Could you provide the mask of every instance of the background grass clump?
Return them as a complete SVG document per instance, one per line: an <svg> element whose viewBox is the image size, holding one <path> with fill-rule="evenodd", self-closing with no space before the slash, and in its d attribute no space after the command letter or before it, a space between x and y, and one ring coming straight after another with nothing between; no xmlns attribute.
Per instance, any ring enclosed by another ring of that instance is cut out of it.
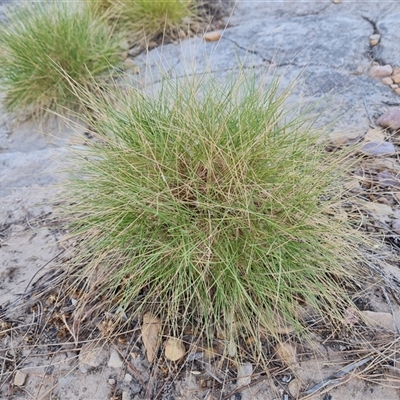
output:
<svg viewBox="0 0 400 400"><path fill-rule="evenodd" d="M342 221L331 216L333 204L340 198L338 176L346 163L344 155L327 153L319 143L320 135L297 105L288 106L290 89L280 90L277 78L265 86L258 77L242 72L225 79L215 79L207 76L162 80L159 92L145 94L133 88L98 99L81 89L81 96L94 114L88 118L103 143L87 148L82 155L76 177L68 191L68 197L73 203L69 213L75 217L71 225L72 234L81 239L73 259L81 286L91 304L98 302L100 308L129 310L128 314L137 317L150 310L159 316L169 330L179 335L187 324L198 331L204 330L210 340L216 332L236 341L240 332L257 336L262 332L276 336L279 323L293 323L297 328L303 325L303 306L337 320L349 301L344 287L358 268L357 233Z"/></svg>
<svg viewBox="0 0 400 400"><path fill-rule="evenodd" d="M92 9L97 15L102 16L115 25L117 29L124 32L126 36L134 42L147 42L160 35L167 36L176 36L180 29L186 29L190 21L196 19L196 9L194 0L162 0L158 1L148 0L91 0L90 3Z"/></svg>
<svg viewBox="0 0 400 400"><path fill-rule="evenodd" d="M15 7L8 16L9 23L0 26L0 85L5 93L5 106L9 111L26 110L37 112L44 108L73 107L79 104L70 89L70 84L60 72L60 68L81 85L87 86L90 77L105 73L112 66L119 62L119 39L112 35L112 29L94 15L90 9L75 2L40 2L32 5Z"/></svg>

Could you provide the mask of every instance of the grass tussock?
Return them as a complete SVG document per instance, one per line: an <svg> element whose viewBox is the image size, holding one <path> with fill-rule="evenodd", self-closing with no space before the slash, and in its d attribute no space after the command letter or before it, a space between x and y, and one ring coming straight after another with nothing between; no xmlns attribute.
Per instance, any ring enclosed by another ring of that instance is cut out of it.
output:
<svg viewBox="0 0 400 400"><path fill-rule="evenodd" d="M196 9L194 0L163 0L159 1L145 0L91 0L89 4L91 8L97 15L101 15L116 26L118 30L123 31L131 40L141 42L151 40L160 35L169 36L173 36L177 34L180 29L186 29L192 20L196 19Z"/></svg>
<svg viewBox="0 0 400 400"><path fill-rule="evenodd" d="M5 106L10 111L26 109L32 112L37 112L44 108L73 107L77 105L78 101L72 93L68 82L59 71L62 69L81 86L87 86L90 76L98 76L106 72L112 65L116 65L119 61L119 39L112 35L112 30L106 23L99 20L87 7L71 2L35 3L35 4L15 7L8 16L9 23L0 26L0 85L5 93Z"/></svg>
<svg viewBox="0 0 400 400"><path fill-rule="evenodd" d="M175 335L182 334L185 325L204 332L210 340L217 334L237 342L240 334L278 336L278 325L291 324L300 329L305 323L306 310L312 310L337 321L341 318L341 312L349 303L345 287L357 271L359 238L347 223L331 215L333 205L339 201L341 192L338 177L346 164L346 155L327 153L319 143L320 135L298 104L289 105L290 89L280 90L278 78L265 85L256 75L241 72L226 79L215 79L207 76L163 80L159 91L151 96L132 88L120 93L110 93L108 99L95 98L83 90L79 93L88 107L96 112L89 120L102 143L88 147L82 155L76 177L68 191L68 198L74 201L69 213L73 215L72 234L80 240L73 262L79 271L77 278L88 302L101 304L104 309L134 310L134 318L151 309Z"/></svg>

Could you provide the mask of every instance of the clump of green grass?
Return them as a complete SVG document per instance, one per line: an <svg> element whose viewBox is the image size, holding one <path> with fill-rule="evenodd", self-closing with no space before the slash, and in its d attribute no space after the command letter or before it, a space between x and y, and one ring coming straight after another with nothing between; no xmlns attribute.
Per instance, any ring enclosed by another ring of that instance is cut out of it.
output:
<svg viewBox="0 0 400 400"><path fill-rule="evenodd" d="M262 332L276 337L278 323L291 323L298 328L304 327L304 306L337 321L341 318L341 310L350 303L345 288L358 269L359 258L357 233L341 220L330 215L341 193L338 177L346 164L346 155L327 153L319 143L321 137L303 112L288 105L291 88L280 90L278 78L267 84L243 71L227 79L215 79L206 76L163 80L156 94L143 93L134 88L119 93L113 92L102 98L96 98L80 89L82 100L96 113L88 118L103 143L85 149L67 196L74 201L69 213L73 215L72 234L81 239L72 262L78 267L78 280L90 303L101 304L100 309L120 308L135 318L151 309L175 335L181 333L186 325L205 332L209 340L218 332L237 343L239 332L259 337Z"/></svg>
<svg viewBox="0 0 400 400"><path fill-rule="evenodd" d="M45 2L27 6L18 6L8 15L9 23L0 26L0 85L5 93L5 106L10 111L25 109L36 113L43 108L73 107L77 105L78 101L71 91L68 81L60 72L60 68L81 85L86 86L92 76L98 76L104 73L119 62L119 44L120 40L112 35L112 30L106 23L101 21L87 8L77 3L65 2L57 2L51 3Z"/></svg>
<svg viewBox="0 0 400 400"><path fill-rule="evenodd" d="M115 24L118 29L124 32L132 41L149 41L161 34L168 36L174 35L181 29L187 28L188 22L196 16L196 9L194 0L163 0L159 1L147 0L90 0L91 8L99 15L103 15L110 21Z"/></svg>

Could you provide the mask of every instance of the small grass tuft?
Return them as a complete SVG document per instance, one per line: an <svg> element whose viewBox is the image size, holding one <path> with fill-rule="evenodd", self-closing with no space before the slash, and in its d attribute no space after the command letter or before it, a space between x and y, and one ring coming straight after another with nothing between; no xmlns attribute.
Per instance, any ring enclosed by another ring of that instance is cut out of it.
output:
<svg viewBox="0 0 400 400"><path fill-rule="evenodd" d="M106 23L99 20L88 8L77 3L66 2L40 3L15 7L8 16L9 22L0 27L0 85L5 93L5 106L10 111L28 110L34 113L40 112L44 108L56 109L60 107L72 108L79 103L71 91L69 83L60 72L60 68L81 85L86 86L91 76L98 76L104 73L119 62L119 39L112 36L112 30Z"/></svg>
<svg viewBox="0 0 400 400"><path fill-rule="evenodd" d="M160 35L173 36L181 29L187 28L189 23L196 15L196 9L194 0L163 0L159 1L147 0L91 0L90 3L93 10L99 15L105 16L108 20L115 24L118 29L124 32L131 40L139 42L149 41Z"/></svg>
<svg viewBox="0 0 400 400"><path fill-rule="evenodd" d="M188 324L195 331L204 331L209 341L217 335L237 344L241 333L259 338L264 335L279 336L279 325L292 324L298 329L304 328L307 312L317 312L333 321L340 321L342 311L350 304L345 287L357 273L360 254L358 234L346 222L330 214L342 195L338 179L346 163L346 154L326 152L320 143L321 133L313 128L313 120L300 111L300 106L288 105L292 87L281 91L279 80L274 78L267 84L251 73L240 72L225 79L216 79L206 75L180 79L164 79L158 92L152 95L132 88L120 93L110 92L107 100L94 97L82 89L80 94L86 104L96 114L87 117L103 143L85 149L67 196L74 201L69 213L75 217L71 227L73 234L80 239L73 261L78 268L80 287L91 304L98 302L103 308L124 310L135 318L148 310L160 317L171 334L180 335Z"/></svg>

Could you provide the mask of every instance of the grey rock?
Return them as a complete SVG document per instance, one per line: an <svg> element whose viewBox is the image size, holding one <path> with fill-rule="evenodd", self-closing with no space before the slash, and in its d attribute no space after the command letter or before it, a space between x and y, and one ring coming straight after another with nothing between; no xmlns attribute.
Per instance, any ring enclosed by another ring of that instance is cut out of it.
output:
<svg viewBox="0 0 400 400"><path fill-rule="evenodd" d="M110 357L108 362L108 366L114 368L121 368L123 365L123 361L120 356L117 350L113 348L111 348L110 353Z"/></svg>
<svg viewBox="0 0 400 400"><path fill-rule="evenodd" d="M400 129L400 107L391 107L382 115L376 120L377 124L385 128L388 128L396 130Z"/></svg>
<svg viewBox="0 0 400 400"><path fill-rule="evenodd" d="M385 63L393 65L399 65L399 23L398 12L392 12L395 10L391 10L393 11L383 14L379 18L379 29L382 35L380 45L373 48L373 55L375 59L378 59Z"/></svg>
<svg viewBox="0 0 400 400"><path fill-rule="evenodd" d="M240 387L245 386L250 384L252 379L253 368L252 364L249 363L245 363L238 366L237 379L237 386Z"/></svg>
<svg viewBox="0 0 400 400"><path fill-rule="evenodd" d="M79 356L79 361L87 366L92 367L97 367L104 363L107 359L108 353L104 346L98 343L94 342L89 342L82 347Z"/></svg>
<svg viewBox="0 0 400 400"><path fill-rule="evenodd" d="M27 376L28 375L19 370L17 370L15 374L13 384L16 386L23 386L25 383Z"/></svg>
<svg viewBox="0 0 400 400"><path fill-rule="evenodd" d="M369 155L373 156L390 155L395 154L395 148L393 144L389 142L383 141L384 142L378 141L371 141L362 146L361 151L366 154Z"/></svg>

